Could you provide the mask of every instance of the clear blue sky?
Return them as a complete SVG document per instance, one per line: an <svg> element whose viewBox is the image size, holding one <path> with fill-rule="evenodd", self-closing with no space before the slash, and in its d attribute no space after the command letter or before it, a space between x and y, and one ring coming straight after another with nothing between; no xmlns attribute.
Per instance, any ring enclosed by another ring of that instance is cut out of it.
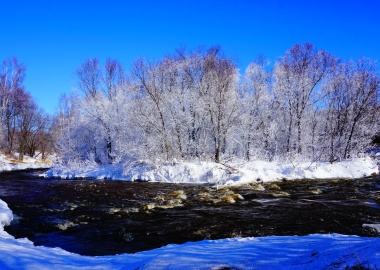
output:
<svg viewBox="0 0 380 270"><path fill-rule="evenodd" d="M183 47L194 49L200 46L220 45L226 54L235 60L242 69L258 55L263 55L270 59L274 60L283 54L285 50L295 43L310 41L318 47L323 48L342 58L353 59L364 56L380 60L380 1L372 0L342 1L276 1L272 0L256 1L241 0L225 1L194 1L117 1L113 0L101 1L29 1L0 1L0 59L13 56L19 58L27 67L26 87L46 111L54 113L60 95L75 88L75 70L85 59L96 56L103 60L108 57L117 58L128 68L133 61L139 57L154 59L173 52L176 48Z"/></svg>

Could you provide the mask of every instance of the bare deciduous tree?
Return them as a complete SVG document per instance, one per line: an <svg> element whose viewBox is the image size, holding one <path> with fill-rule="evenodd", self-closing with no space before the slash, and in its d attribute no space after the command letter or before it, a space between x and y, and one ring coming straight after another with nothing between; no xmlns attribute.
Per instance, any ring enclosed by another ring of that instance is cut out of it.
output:
<svg viewBox="0 0 380 270"><path fill-rule="evenodd" d="M302 127L304 115L307 110L313 103L318 102L318 85L325 77L330 68L336 62L326 51L315 49L312 44L307 43L300 45L298 44L292 47L278 63L276 69L276 84L277 98L283 99L282 103L288 115L287 120L287 128L286 151L289 152L293 147L298 154L302 154L303 149L302 140ZM294 128L296 133L294 135Z"/></svg>
<svg viewBox="0 0 380 270"><path fill-rule="evenodd" d="M181 50L154 63L141 60L135 63L128 81L121 65L113 60L108 60L103 69L95 59L82 65L79 74L80 88L83 94L69 100L67 108L57 119L60 133L57 145L66 160L72 159L93 160L99 163L108 163L134 156L143 158L176 159L204 159L219 162L229 158L261 159L296 158L334 161L360 154L367 146L380 127L375 120L379 113L379 77L373 65L363 60L353 63L339 61L323 50L319 50L309 43L293 46L271 69L259 61L251 63L241 78L235 64L229 59L223 56L218 48L188 52Z"/></svg>

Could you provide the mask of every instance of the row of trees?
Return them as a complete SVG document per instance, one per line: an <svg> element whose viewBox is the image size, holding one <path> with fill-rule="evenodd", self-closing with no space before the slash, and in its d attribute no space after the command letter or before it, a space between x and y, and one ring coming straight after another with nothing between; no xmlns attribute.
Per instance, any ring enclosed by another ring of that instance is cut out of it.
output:
<svg viewBox="0 0 380 270"><path fill-rule="evenodd" d="M11 156L18 152L18 157L21 161L25 155L34 156L38 153L45 159L46 154L51 151L52 145L52 139L49 130L50 122L49 117L38 108L31 96L25 89L23 83L25 75L25 67L15 59L6 59L0 65L0 146L3 151Z"/></svg>
<svg viewBox="0 0 380 270"><path fill-rule="evenodd" d="M223 55L219 48L192 52L179 51L157 62L138 60L128 74L116 60L107 60L103 67L96 58L87 61L78 69L79 93L62 99L60 113L56 120L57 147L64 159L94 160L99 163L111 163L132 156L142 158L161 158L169 160L174 158L212 160L217 162L234 157L249 159L305 158L311 160L327 160L331 162L351 157L363 152L379 129L379 92L380 80L374 65L370 60L343 61L309 44L294 45L271 67L264 59L258 59L249 65L244 74L240 73L233 61Z"/></svg>

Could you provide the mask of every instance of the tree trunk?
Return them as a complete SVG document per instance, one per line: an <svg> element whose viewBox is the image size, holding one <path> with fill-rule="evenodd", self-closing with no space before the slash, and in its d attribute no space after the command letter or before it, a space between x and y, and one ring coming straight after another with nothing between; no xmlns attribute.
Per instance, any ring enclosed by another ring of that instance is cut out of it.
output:
<svg viewBox="0 0 380 270"><path fill-rule="evenodd" d="M301 117L297 117L297 153L300 154L302 153L301 138Z"/></svg>

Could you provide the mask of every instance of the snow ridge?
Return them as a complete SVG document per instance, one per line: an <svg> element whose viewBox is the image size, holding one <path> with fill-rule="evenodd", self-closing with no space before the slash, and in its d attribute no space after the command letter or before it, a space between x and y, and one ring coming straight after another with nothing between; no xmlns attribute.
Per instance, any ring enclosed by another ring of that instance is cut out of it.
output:
<svg viewBox="0 0 380 270"><path fill-rule="evenodd" d="M247 162L236 160L231 162L227 165L213 162L197 161L150 162L146 161L130 160L116 164L99 166L93 163L72 163L68 165L57 165L44 174L45 177L53 177L65 179L83 178L104 179L125 180L129 181L142 180L155 182L176 183L188 183L230 185L237 185L250 183L260 181L267 182L285 179L291 180L298 179L359 178L379 173L379 169L375 161L369 157L365 157L337 162L332 164L327 162L298 162L288 163L261 161L259 160Z"/></svg>

